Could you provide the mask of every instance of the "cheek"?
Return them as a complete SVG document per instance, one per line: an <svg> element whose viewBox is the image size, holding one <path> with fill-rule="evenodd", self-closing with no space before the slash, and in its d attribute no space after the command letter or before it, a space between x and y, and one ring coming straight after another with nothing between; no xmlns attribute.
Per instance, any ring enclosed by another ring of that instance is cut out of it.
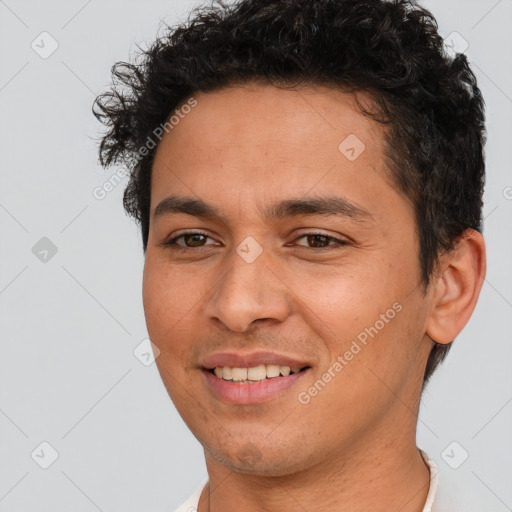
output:
<svg viewBox="0 0 512 512"><path fill-rule="evenodd" d="M143 300L146 316L155 324L162 324L175 322L184 317L185 315L206 291L203 284L203 280L197 275L201 273L195 266L195 270L185 265L174 266L166 259L164 254L153 252L148 249L145 262L143 282Z"/></svg>
<svg viewBox="0 0 512 512"><path fill-rule="evenodd" d="M291 276L288 283L299 299L295 302L300 309L299 314L310 329L322 340L327 350L321 361L320 373L331 372L325 377L334 383L328 386L334 393L329 399L333 399L335 404L343 396L342 402L355 399L354 403L381 398L387 394L386 385L393 389L397 389L407 376L411 366L418 335L417 305L414 301L415 294L407 293L407 272L403 271L404 278L389 271L390 266L383 263L380 267L373 265L371 271L367 269L333 270L330 275L316 276L310 274L302 275L300 282Z"/></svg>
<svg viewBox="0 0 512 512"><path fill-rule="evenodd" d="M158 268L147 256L144 270L143 289L143 303L147 326L151 338L159 332L169 320L168 315L175 311L173 300L176 294L172 292L173 286L168 281L167 276L164 276Z"/></svg>
<svg viewBox="0 0 512 512"><path fill-rule="evenodd" d="M179 358L181 350L185 348L186 343L179 343L178 340L188 340L186 331L187 325L187 314L193 314L192 308L199 298L192 292L197 289L196 285L198 280L188 279L180 272L172 271L171 267L148 254L145 263L143 285L143 302L147 328L150 339L158 346L161 351L162 355L169 356L175 359Z"/></svg>
<svg viewBox="0 0 512 512"><path fill-rule="evenodd" d="M180 272L172 271L170 266L165 262L160 261L148 251L144 268L143 289L143 302L147 329L150 340L161 350L155 362L163 382L171 399L186 422L190 413L187 408L187 404L194 393L184 383L190 380L190 371L197 371L189 366L186 362L190 356L190 342L197 334L194 322L190 322L194 304L198 299L191 296L184 290L195 290L193 280L182 279Z"/></svg>
<svg viewBox="0 0 512 512"><path fill-rule="evenodd" d="M384 278L378 278L384 274L373 262L371 269L355 265L337 266L321 272L293 271L287 276L286 283L297 298L294 303L300 308L299 314L305 318L306 322L321 333L321 339L330 340L331 348L343 350L347 342L361 332L379 322L378 327L382 327L380 316L390 310L385 320L396 315L393 305L401 296L400 287L389 274Z"/></svg>

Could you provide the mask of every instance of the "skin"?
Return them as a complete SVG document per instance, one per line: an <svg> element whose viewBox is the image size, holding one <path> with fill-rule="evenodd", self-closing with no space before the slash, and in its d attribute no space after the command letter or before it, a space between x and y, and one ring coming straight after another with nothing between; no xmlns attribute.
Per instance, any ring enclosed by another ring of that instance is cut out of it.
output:
<svg viewBox="0 0 512 512"><path fill-rule="evenodd" d="M153 168L150 228L144 271L143 298L149 336L161 352L156 362L167 391L184 421L203 446L210 483L200 498L199 512L302 510L350 512L421 512L428 492L430 474L416 446L416 425L425 365L434 340L449 344L466 324L475 306L485 273L485 250L482 235L469 229L452 253L444 256L425 295L420 282L419 249L412 206L391 182L384 158L384 128L356 111L353 95L324 87L283 90L270 85L254 84L193 95L199 104L159 142ZM299 385L262 404L230 405L216 398L207 387L199 362L209 353L240 349L273 350L309 361L311 368ZM264 218L262 208L283 199L339 195L370 212L371 220L324 215L289 217L277 221ZM296 395L313 385L351 345L352 341L398 301L402 308L307 405L299 402ZM182 214L152 215L157 204L171 194L202 199L222 210L223 222ZM367 147L355 161L349 161L337 147L349 134L355 134ZM249 264L235 250L248 235L256 239L264 252ZM185 230L201 230L208 236L177 240L182 252L162 244ZM323 239L318 242L302 235L319 231L346 242L345 246Z"/></svg>

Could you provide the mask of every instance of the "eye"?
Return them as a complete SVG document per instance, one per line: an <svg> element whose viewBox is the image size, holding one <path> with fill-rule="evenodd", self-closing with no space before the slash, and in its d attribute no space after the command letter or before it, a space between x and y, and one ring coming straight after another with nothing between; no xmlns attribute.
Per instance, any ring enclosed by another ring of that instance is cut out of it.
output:
<svg viewBox="0 0 512 512"><path fill-rule="evenodd" d="M305 246L306 248L319 249L326 249L332 246L330 242L334 242L334 245L342 246L347 244L347 242L325 234L317 232L315 233L308 233L304 234L296 239L299 240L305 238L307 239L307 243L312 245L311 247Z"/></svg>
<svg viewBox="0 0 512 512"><path fill-rule="evenodd" d="M162 244L164 246L171 246L172 248L183 249L192 249L198 247L202 247L205 245L202 243L205 239L210 238L206 233L202 232L185 232L167 241ZM183 239L185 245L177 243L179 239Z"/></svg>

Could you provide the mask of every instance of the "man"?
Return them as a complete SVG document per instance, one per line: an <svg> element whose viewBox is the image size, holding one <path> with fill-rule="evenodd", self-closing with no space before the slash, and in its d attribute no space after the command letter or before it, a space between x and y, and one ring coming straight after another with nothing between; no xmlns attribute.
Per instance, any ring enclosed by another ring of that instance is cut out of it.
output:
<svg viewBox="0 0 512 512"><path fill-rule="evenodd" d="M250 0L198 10L188 23L157 39L139 64L117 64L113 89L97 99L95 114L108 127L100 148L101 163L125 162L132 174L124 198L125 209L141 223L145 260L143 299L149 336L159 350L158 369L171 398L184 421L204 447L208 478L178 511L221 512L240 511L430 512L443 510L434 460L416 446L416 427L421 391L474 310L485 274L485 245L481 234L482 216L484 121L483 100L464 55L448 56L431 14L411 1L347 0Z"/></svg>

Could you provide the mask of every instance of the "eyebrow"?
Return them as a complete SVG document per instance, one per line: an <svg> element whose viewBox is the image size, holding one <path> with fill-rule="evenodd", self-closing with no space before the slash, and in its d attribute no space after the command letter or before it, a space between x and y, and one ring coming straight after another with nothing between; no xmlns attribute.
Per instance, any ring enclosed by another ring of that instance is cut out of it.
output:
<svg viewBox="0 0 512 512"><path fill-rule="evenodd" d="M267 207L263 212L266 219L276 221L289 217L299 216L328 215L333 215L341 217L348 217L358 221L370 220L374 219L371 213L360 206L350 202L345 198L337 196L329 196L327 197L314 197L283 200ZM221 211L215 206L195 198L171 195L160 202L153 211L153 219L166 215L175 214L185 214L197 217L224 222L224 218Z"/></svg>

